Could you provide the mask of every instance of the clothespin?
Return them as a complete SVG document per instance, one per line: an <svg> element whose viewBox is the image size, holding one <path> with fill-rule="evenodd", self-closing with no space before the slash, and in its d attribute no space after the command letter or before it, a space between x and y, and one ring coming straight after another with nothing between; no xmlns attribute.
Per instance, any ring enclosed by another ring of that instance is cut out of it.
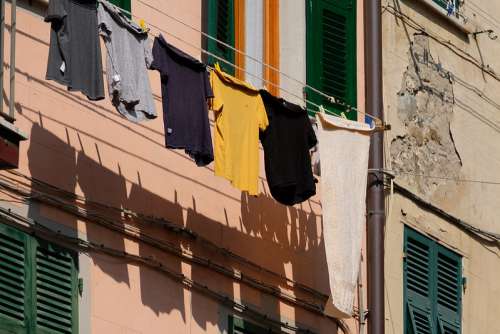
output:
<svg viewBox="0 0 500 334"><path fill-rule="evenodd" d="M139 25L143 31L147 31L149 30L144 19L141 18L139 21Z"/></svg>

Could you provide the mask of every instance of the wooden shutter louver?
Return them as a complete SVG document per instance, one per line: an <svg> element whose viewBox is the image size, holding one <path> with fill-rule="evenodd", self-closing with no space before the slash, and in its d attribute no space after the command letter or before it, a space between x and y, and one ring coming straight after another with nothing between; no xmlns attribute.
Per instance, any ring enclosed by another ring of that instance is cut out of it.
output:
<svg viewBox="0 0 500 334"><path fill-rule="evenodd" d="M29 287L26 266L27 241L25 235L12 229L0 225L0 329L12 333L20 333L25 331L27 319L25 308Z"/></svg>
<svg viewBox="0 0 500 334"><path fill-rule="evenodd" d="M230 45L234 47L235 39L235 35L234 0L212 0L209 2L208 25L208 31L209 35L217 39L217 41L208 38L208 51L225 60L233 64L234 64L235 60L234 50L224 45L223 43ZM234 74L235 70L234 66L228 64L212 56L209 56L209 64L219 63L223 70L230 74Z"/></svg>
<svg viewBox="0 0 500 334"><path fill-rule="evenodd" d="M348 55L346 51L347 49L347 22L346 17L337 14L327 9L323 9L323 52L322 57L323 69L323 73L321 85L322 91L329 95L343 99L347 94L347 59Z"/></svg>
<svg viewBox="0 0 500 334"><path fill-rule="evenodd" d="M353 0L342 0L338 1L326 0L308 0L307 19L307 84L355 108L357 99L356 88L356 63L357 59L356 50L356 8ZM347 110L342 105L333 103L327 98L311 89L307 89L307 99L316 104L325 106L328 110L337 114ZM357 119L356 112L351 112L345 115L351 119ZM311 104L307 107L313 112L318 109Z"/></svg>
<svg viewBox="0 0 500 334"><path fill-rule="evenodd" d="M74 333L76 312L73 305L76 298L76 290L75 263L73 258L69 252L59 249L52 245L44 243L39 243L36 250L36 325L40 332L69 334Z"/></svg>

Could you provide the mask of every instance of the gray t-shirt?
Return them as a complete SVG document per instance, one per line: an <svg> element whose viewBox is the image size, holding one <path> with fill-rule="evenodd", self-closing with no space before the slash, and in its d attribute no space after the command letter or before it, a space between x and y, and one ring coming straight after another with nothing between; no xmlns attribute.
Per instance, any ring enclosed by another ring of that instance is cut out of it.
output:
<svg viewBox="0 0 500 334"><path fill-rule="evenodd" d="M102 73L101 53L97 25L96 0L50 0L48 10L45 21L51 23L51 30L49 54L46 79L53 80L67 86L69 91L80 91L91 100L99 100L104 98L104 87Z"/></svg>
<svg viewBox="0 0 500 334"><path fill-rule="evenodd" d="M126 17L119 8L103 0L99 0L98 13L99 31L105 42L107 53L107 78L109 91L113 104L121 114L130 120L136 122L156 118L156 113L148 73L148 69L152 63L151 45L148 39L148 32Z"/></svg>

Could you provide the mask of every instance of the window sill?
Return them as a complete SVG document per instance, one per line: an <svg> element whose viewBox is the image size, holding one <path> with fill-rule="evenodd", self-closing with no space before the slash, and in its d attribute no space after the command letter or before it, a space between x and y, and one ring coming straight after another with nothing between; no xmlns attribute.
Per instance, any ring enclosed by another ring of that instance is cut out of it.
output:
<svg viewBox="0 0 500 334"><path fill-rule="evenodd" d="M476 31L474 24L468 19L463 17L451 16L448 15L446 10L441 7L432 0L418 0L430 9L434 13L438 15L449 23L456 28L466 34L470 34Z"/></svg>

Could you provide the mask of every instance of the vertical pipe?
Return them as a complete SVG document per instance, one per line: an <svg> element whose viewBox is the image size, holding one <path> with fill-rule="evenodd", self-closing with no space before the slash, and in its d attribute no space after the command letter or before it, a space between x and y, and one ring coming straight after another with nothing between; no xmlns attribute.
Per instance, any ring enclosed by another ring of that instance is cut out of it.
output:
<svg viewBox="0 0 500 334"><path fill-rule="evenodd" d="M16 41L16 15L17 5L16 0L11 0L11 21L10 56L10 83L9 106L9 116L12 120L14 119L15 95L15 71Z"/></svg>
<svg viewBox="0 0 500 334"><path fill-rule="evenodd" d="M368 177L367 202L367 222L368 304L368 334L383 334L385 330L384 277L384 235L385 215L383 175L379 173L370 173ZM366 110L383 121L382 78L382 41L381 0L365 0L364 7L365 37L366 108ZM383 132L378 132L372 136L370 152L369 169L379 170L383 168Z"/></svg>
<svg viewBox="0 0 500 334"><path fill-rule="evenodd" d="M3 112L3 88L4 62L4 40L5 18L5 0L0 0L0 114L4 113Z"/></svg>

